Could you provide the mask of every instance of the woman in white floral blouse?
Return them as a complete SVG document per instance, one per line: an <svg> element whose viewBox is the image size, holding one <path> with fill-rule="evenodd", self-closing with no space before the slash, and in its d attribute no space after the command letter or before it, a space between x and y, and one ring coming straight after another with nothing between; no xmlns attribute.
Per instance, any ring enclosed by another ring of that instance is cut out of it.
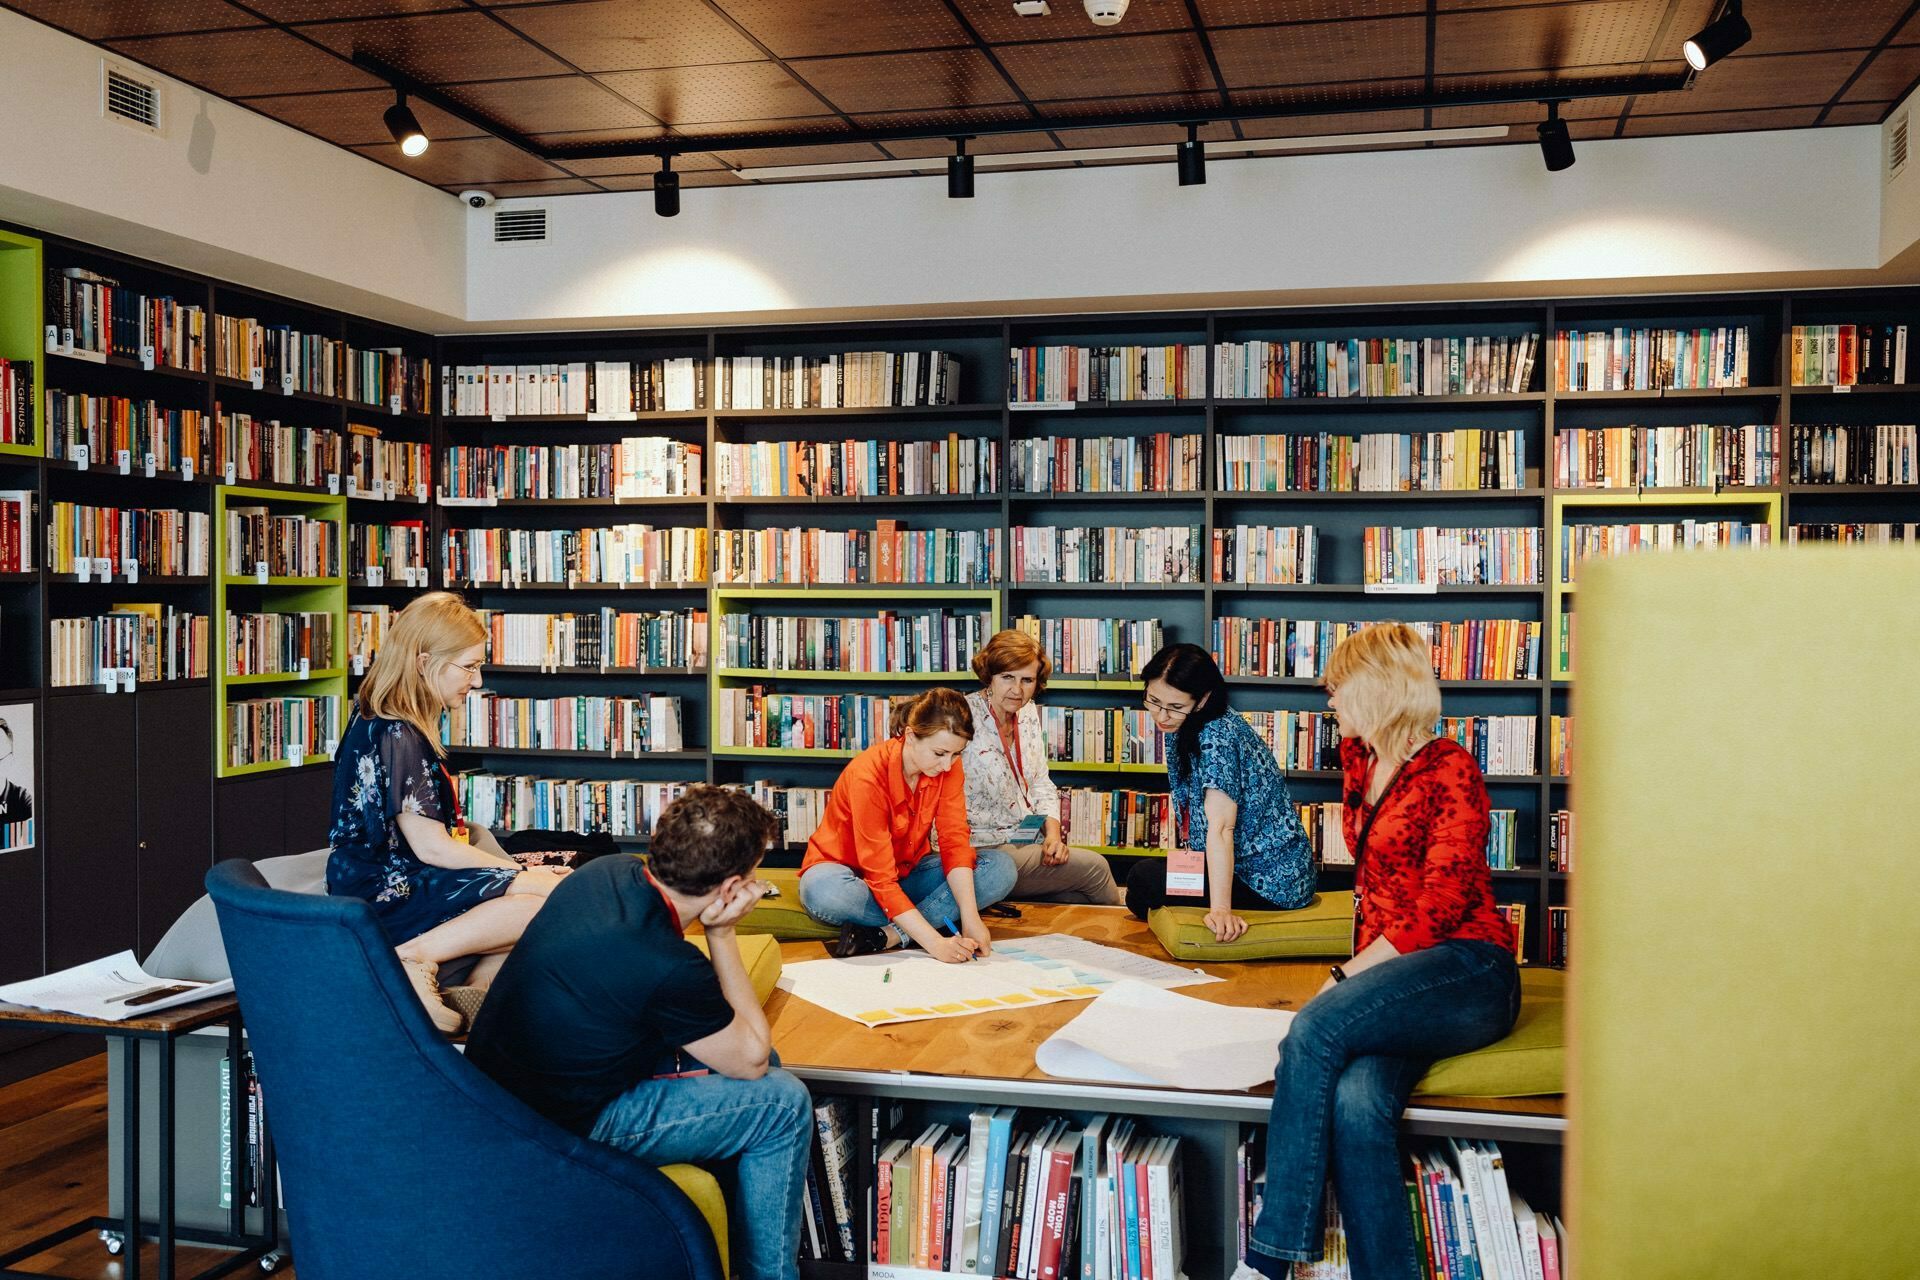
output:
<svg viewBox="0 0 1920 1280"><path fill-rule="evenodd" d="M1040 716L1034 700L1044 691L1051 664L1036 640L1025 632L1008 629L994 635L971 662L983 688L967 696L976 729L963 757L969 823L977 850L998 847L1013 858L1019 874L1011 898L1104 905L1119 904L1120 896L1106 858L1092 850L1068 846L1061 830L1058 792L1050 777Z"/></svg>

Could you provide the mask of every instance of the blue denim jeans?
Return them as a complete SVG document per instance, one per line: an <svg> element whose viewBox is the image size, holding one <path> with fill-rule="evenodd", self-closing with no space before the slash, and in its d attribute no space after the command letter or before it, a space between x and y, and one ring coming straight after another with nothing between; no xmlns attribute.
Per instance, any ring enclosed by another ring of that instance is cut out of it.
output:
<svg viewBox="0 0 1920 1280"><path fill-rule="evenodd" d="M1299 1012L1281 1043L1267 1140L1265 1200L1249 1239L1249 1261L1270 1275L1282 1272L1266 1260L1313 1261L1323 1256L1323 1193L1330 1171L1343 1219L1354 1280L1419 1280L1422 1274L1403 1177L1397 1125L1412 1088L1435 1060L1487 1046L1508 1034L1518 1016L1520 996L1518 970L1511 952L1490 942L1453 940L1378 964L1322 993Z"/></svg>
<svg viewBox="0 0 1920 1280"><path fill-rule="evenodd" d="M804 910L815 919L827 925L856 924L880 928L890 921L857 869L829 862L813 865L799 880L799 896ZM959 910L936 853L928 853L899 882L909 898L935 928L958 921ZM974 877L976 907L986 907L1009 895L1019 875L1013 858L998 848L978 848Z"/></svg>
<svg viewBox="0 0 1920 1280"><path fill-rule="evenodd" d="M776 1066L756 1081L714 1075L643 1081L609 1102L602 1110L589 1137L626 1151L652 1166L734 1160L736 1185L728 1189L733 1246L731 1263L739 1280L798 1280L797 1249L806 1166L810 1153L813 1108L805 1085Z"/></svg>

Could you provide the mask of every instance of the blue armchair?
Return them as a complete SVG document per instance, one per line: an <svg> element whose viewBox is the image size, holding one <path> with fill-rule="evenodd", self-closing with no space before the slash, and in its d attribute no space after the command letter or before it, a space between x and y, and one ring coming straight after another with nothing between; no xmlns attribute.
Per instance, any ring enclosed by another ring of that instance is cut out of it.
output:
<svg viewBox="0 0 1920 1280"><path fill-rule="evenodd" d="M365 902L270 890L249 862L221 862L207 875L273 1128L296 1261L302 1280L525 1280L529 1276L571 1280L726 1280L712 1231L693 1203L661 1172L607 1146L572 1135L539 1115L464 1060L431 1024Z"/></svg>

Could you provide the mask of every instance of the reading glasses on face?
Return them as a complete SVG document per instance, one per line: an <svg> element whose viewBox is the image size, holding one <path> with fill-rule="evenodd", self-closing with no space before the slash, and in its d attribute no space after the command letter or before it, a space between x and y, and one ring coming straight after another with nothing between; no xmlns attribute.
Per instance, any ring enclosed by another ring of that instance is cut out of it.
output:
<svg viewBox="0 0 1920 1280"><path fill-rule="evenodd" d="M1158 712L1171 717L1183 718L1191 714L1192 708L1188 707L1174 707L1164 703L1150 695L1143 695L1143 703L1148 710Z"/></svg>

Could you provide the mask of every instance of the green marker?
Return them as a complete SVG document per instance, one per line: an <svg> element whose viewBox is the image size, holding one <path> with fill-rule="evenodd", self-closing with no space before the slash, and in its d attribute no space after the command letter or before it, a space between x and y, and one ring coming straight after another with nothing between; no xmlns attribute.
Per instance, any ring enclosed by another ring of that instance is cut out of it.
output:
<svg viewBox="0 0 1920 1280"><path fill-rule="evenodd" d="M891 982L891 968L889 967L883 972L883 984Z"/></svg>

